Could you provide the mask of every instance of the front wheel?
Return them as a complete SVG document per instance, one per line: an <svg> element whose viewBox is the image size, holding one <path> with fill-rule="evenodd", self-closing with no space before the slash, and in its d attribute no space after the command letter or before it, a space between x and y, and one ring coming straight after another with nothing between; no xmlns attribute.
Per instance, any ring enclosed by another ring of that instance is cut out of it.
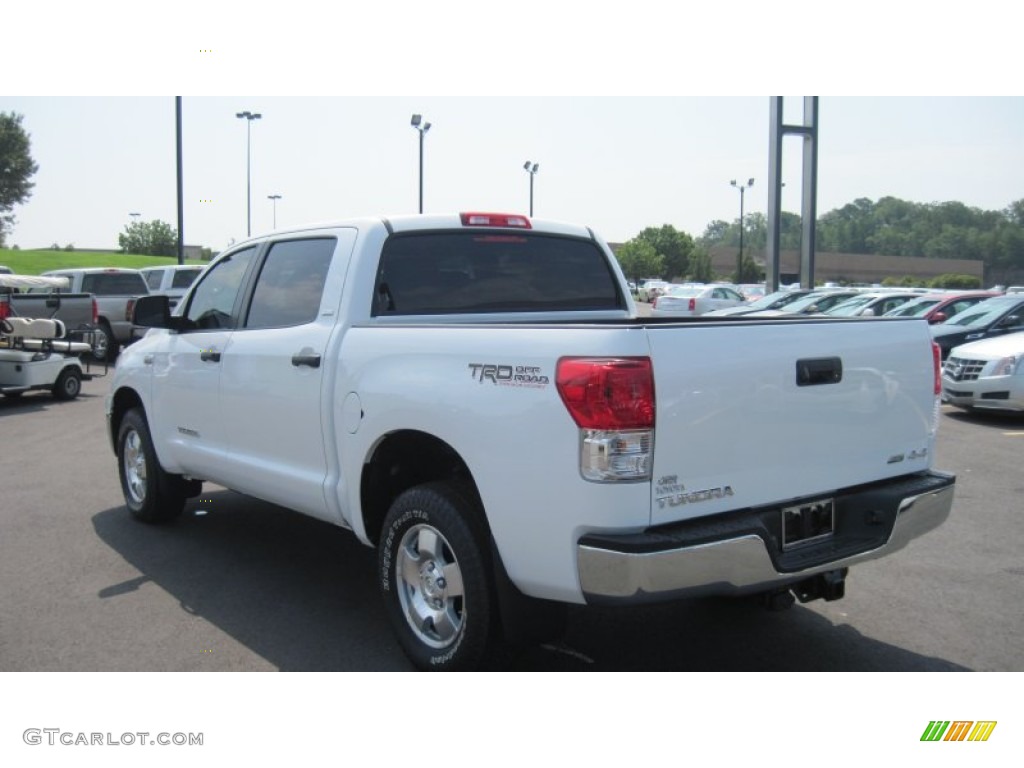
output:
<svg viewBox="0 0 1024 768"><path fill-rule="evenodd" d="M405 491L395 500L385 518L379 552L379 579L388 614L403 649L414 665L423 670L463 670L477 668L486 657L492 637L495 615L493 593L480 517L474 505L457 491L442 483L430 483Z"/></svg>
<svg viewBox="0 0 1024 768"><path fill-rule="evenodd" d="M119 475L123 493L128 509L134 517L144 522L153 523L169 521L181 514L187 496L184 479L177 475L169 474L162 469L157 458L144 413L137 407L125 413L118 432L117 451Z"/></svg>

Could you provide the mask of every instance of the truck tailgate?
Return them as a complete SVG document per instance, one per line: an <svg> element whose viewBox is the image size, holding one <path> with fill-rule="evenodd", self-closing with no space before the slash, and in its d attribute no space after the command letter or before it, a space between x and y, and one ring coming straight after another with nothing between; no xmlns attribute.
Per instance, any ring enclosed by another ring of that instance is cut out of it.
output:
<svg viewBox="0 0 1024 768"><path fill-rule="evenodd" d="M838 489L927 469L931 465L936 417L933 357L930 334L924 321L857 320L733 321L719 323L648 325L657 406L652 495L652 525L816 495L827 497Z"/></svg>

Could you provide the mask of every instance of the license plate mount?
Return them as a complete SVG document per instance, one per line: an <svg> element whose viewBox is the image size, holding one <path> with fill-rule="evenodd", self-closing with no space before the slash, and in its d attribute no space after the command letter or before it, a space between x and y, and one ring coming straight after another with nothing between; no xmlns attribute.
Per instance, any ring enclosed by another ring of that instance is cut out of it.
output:
<svg viewBox="0 0 1024 768"><path fill-rule="evenodd" d="M783 508L781 512L782 536L782 550L790 550L820 542L833 536L835 531L835 504L833 498L825 498Z"/></svg>

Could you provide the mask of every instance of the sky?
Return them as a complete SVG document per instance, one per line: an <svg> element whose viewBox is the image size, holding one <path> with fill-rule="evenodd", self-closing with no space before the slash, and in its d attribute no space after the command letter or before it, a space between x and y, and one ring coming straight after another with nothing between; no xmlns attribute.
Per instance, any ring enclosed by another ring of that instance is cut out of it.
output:
<svg viewBox="0 0 1024 768"><path fill-rule="evenodd" d="M740 194L728 182L755 180L744 194L744 213L767 211L770 97L416 96L182 96L184 241L218 250L247 235L247 143L251 188L252 234L280 227L362 215L416 213L419 189L419 133L409 123L414 112L432 125L423 140L424 212L488 210L528 213L531 177L522 167L527 160L540 165L534 179L534 216L588 224L610 241L624 242L646 227L670 224L697 237L715 219L733 220L739 216ZM958 200L970 206L997 211L1024 195L1024 99L1017 97L822 97L819 103L818 214L858 199L892 196L923 203ZM174 96L0 96L0 111L21 113L38 167L32 197L15 211L18 221L7 241L26 249L71 244L78 248L114 248L132 213L177 225ZM802 140L794 135L784 140L783 210L800 212ZM787 124L802 123L803 98L784 97ZM245 110L263 115L253 123L235 116Z"/></svg>
<svg viewBox="0 0 1024 768"><path fill-rule="evenodd" d="M669 224L698 237L712 220L739 218L740 196L729 180L755 180L744 194L744 212L767 212L770 96L819 93L818 215L858 199L890 196L923 203L954 201L995 211L1024 196L1024 101L999 44L1001 31L985 24L990 44L976 51L945 47L943 37L964 36L972 20L942 14L951 4L935 2L933 18L909 17L923 37L899 37L900 4L865 2L857 19L843 19L843 31L773 37L760 29L783 14L817 23L813 3L781 2L772 14L756 3L730 6L748 22L734 32L727 11L684 11L675 27L657 15L657 4L639 0L624 17L609 3L520 3L509 13L452 0L426 9L403 0L350 11L340 25L302 23L318 6L299 0L285 17L229 14L231 4L184 3L156 35L132 20L132 4L100 0L110 23L93 29L86 45L74 27L89 16L78 4L67 4L51 48L82 46L81 55L60 61L40 60L0 83L0 111L21 113L39 169L31 199L14 210L18 220L7 241L22 247L114 248L132 213L176 225L175 95L182 95L184 242L220 250L251 232L364 215L416 213L419 193L419 134L409 123L415 112L432 125L423 142L424 212L530 211L530 180L525 161L540 165L534 180L534 216L587 224L614 243L630 239L646 227ZM794 135L784 140L783 210L800 212L802 140ZM786 124L802 123L803 96L784 96ZM14 8L16 22L40 24L44 11ZM235 115L246 110L263 115L251 124ZM31 47L34 38L17 38L12 45ZM886 25L871 20L884 8Z"/></svg>

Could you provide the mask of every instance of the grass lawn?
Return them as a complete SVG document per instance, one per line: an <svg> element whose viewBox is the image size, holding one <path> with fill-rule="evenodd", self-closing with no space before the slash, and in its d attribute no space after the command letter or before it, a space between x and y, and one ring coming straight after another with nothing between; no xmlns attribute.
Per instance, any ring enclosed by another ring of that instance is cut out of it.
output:
<svg viewBox="0 0 1024 768"><path fill-rule="evenodd" d="M176 258L102 252L42 250L20 250L0 249L0 265L9 267L15 274L37 275L54 269L100 267L115 267L139 269L144 267L173 265L177 263ZM208 262L187 259L185 263L205 266Z"/></svg>

